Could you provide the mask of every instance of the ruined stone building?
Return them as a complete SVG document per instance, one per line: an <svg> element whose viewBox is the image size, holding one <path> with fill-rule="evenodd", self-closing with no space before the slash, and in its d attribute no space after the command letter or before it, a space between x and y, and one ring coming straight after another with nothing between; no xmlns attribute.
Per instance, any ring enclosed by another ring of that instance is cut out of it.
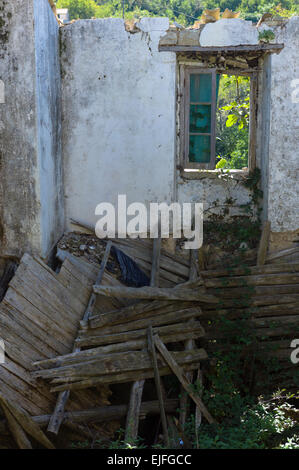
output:
<svg viewBox="0 0 299 470"><path fill-rule="evenodd" d="M242 182L248 173L256 167L261 170L262 218L271 222L273 240L285 244L298 238L299 218L298 204L299 182L299 96L295 89L299 87L299 17L265 23L258 28L249 21L238 19L224 19L192 29L182 29L171 26L167 18L143 18L133 26L125 25L123 19L82 20L60 26L47 0L2 0L0 12L0 75L5 95L0 105L0 244L2 257L18 257L27 250L46 258L73 218L93 225L96 220L95 206L102 201L116 203L118 194L126 194L129 202L203 202L206 207L213 206L215 199L221 204L228 198L235 200L234 213L249 200L249 189ZM251 111L248 168L230 171L225 177L215 167L215 133L213 117L218 74L225 72L248 74L251 79ZM207 86L199 89L204 98L192 97L195 102L206 103L212 116L209 128L190 136L188 127L189 111L192 101L188 84L197 77ZM191 150L205 142L203 159L193 158ZM273 30L274 38L267 42L259 40L259 32Z"/></svg>

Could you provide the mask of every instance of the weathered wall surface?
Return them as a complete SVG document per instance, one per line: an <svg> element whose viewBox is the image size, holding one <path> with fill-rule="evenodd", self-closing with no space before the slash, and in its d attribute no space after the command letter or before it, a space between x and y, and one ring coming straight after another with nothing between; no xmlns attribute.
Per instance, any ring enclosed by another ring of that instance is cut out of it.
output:
<svg viewBox="0 0 299 470"><path fill-rule="evenodd" d="M272 230L276 232L294 231L299 228L299 211L298 207L299 189L299 106L298 97L299 93L293 94L299 87L298 81L292 85L292 81L299 79L299 64L298 60L299 42L299 17L292 17L283 28L275 28L276 39L285 44L284 50L278 55L272 56L270 118L271 116L269 147L268 207L268 217L272 224Z"/></svg>
<svg viewBox="0 0 299 470"><path fill-rule="evenodd" d="M14 2L2 1L0 12L0 75L5 87L5 103L0 105L0 153L1 161L0 184L0 228L1 242L0 255L5 256L21 256L24 251L34 252L44 256L48 254L54 242L54 234L59 237L61 230L61 215L57 219L59 193L61 189L61 171L59 143L59 91L58 34L57 24L47 0L14 0Z"/></svg>
<svg viewBox="0 0 299 470"><path fill-rule="evenodd" d="M37 181L38 168L36 146L36 118L35 95L35 52L33 8L32 0L16 0L12 2L3 0L0 12L0 75L5 87L5 103L0 105L0 153L1 163L0 194L1 216L1 255L17 255L21 254L22 249L27 250L32 246L38 249L40 242L39 211Z"/></svg>
<svg viewBox="0 0 299 470"><path fill-rule="evenodd" d="M61 143L61 86L59 52L59 26L47 0L43 1L35 0L34 4L35 14L35 46L36 68L36 95L37 117L37 144L39 175L41 240L41 256L46 256L48 252L54 245L64 230L64 215Z"/></svg>
<svg viewBox="0 0 299 470"><path fill-rule="evenodd" d="M76 22L61 29L61 49L63 120L63 155L64 163L66 223L69 228L69 218L83 220L92 225L96 219L94 211L97 204L104 201L116 204L117 194L127 194L129 204L133 201L148 202L157 201L204 202L207 215L216 200L220 210L228 199L233 201L234 208L231 214L243 213L237 207L250 202L250 193L242 183L242 176L236 175L230 178L219 178L217 174L203 175L195 179L184 179L176 168L178 164L179 134L176 100L179 99L178 78L175 53L158 52L158 44L183 44L207 46L234 46L258 43L258 30L252 23L242 20L221 20L214 24L209 24L198 30L189 31L168 30L168 19L143 19L136 27L140 29L134 34L127 32L121 19L88 20ZM262 171L262 183L266 196L264 202L264 215L267 216L268 194L267 178L269 165L268 158L269 109L270 91L268 85L271 67L268 63L265 74L261 76L261 94L258 110L257 162ZM264 24L261 29L268 28Z"/></svg>
<svg viewBox="0 0 299 470"><path fill-rule="evenodd" d="M61 29L61 50L63 113L63 145L66 219L68 224L70 217L87 221L92 224L97 219L94 214L96 205L101 202L116 203L118 194L126 194L129 202L172 201L174 192L175 140L175 97L176 58L174 53L158 53L158 43L160 38L168 28L170 22L165 18L142 19L139 25L140 31L134 34L127 32L122 19L89 20L79 21Z"/></svg>

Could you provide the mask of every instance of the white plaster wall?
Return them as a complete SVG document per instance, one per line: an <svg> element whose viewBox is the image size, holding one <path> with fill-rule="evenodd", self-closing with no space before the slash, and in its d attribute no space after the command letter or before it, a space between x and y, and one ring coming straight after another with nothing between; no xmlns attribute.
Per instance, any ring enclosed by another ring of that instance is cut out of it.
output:
<svg viewBox="0 0 299 470"><path fill-rule="evenodd" d="M176 58L175 53L158 53L158 41L168 28L170 22L165 18L142 19L139 25L140 32L132 34L125 31L123 19L88 20L80 21L61 29L63 120L63 144L66 218L68 227L70 218L84 220L92 225L97 219L94 214L97 203L110 202L116 204L118 194L127 194L128 203L135 201L146 202L161 201L172 201L174 193L175 137L175 94Z"/></svg>
<svg viewBox="0 0 299 470"><path fill-rule="evenodd" d="M225 181L214 177L192 180L182 180L175 168L176 154L175 142L176 74L175 54L157 51L159 40L168 28L168 19L144 18L139 23L140 32L133 34L126 32L122 19L86 20L77 22L61 29L62 98L63 104L63 144L66 223L70 229L69 218L84 220L91 225L96 221L94 211L97 204L104 201L116 203L118 194L127 194L128 202L170 201L176 199L182 202L193 201L204 202L207 209L218 198L220 206L228 198L234 198L236 207L249 201L249 191L236 179ZM298 195L298 105L291 102L291 81L299 76L297 61L298 41L298 19L290 19L287 26L275 28L276 37L275 42L285 42L285 49L278 55L272 55L261 78L258 119L257 161L262 170L262 186L265 194L264 205L264 216L271 220L273 231L295 230L299 226L297 205ZM200 35L201 46L223 46L258 43L258 30L252 23L237 19L230 19L206 25Z"/></svg>
<svg viewBox="0 0 299 470"><path fill-rule="evenodd" d="M204 216L207 217L213 213L219 213L224 209L227 199L231 200L229 216L244 215L239 206L250 202L250 191L241 183L242 177L240 178L228 176L222 177L207 177L196 180L184 180L178 176L178 200L180 203L191 202L200 202L204 204ZM217 201L217 207L213 204Z"/></svg>
<svg viewBox="0 0 299 470"><path fill-rule="evenodd" d="M0 179L0 256L21 257L25 251L47 257L54 244L61 235L63 230L62 166L61 168L60 132L61 120L59 111L60 93L60 80L58 38L58 25L47 0L15 0L11 2L5 0L1 2L0 17L0 75L5 87L5 103L0 104L0 160L1 164Z"/></svg>
<svg viewBox="0 0 299 470"><path fill-rule="evenodd" d="M36 79L37 132L37 143L39 174L38 181L39 185L41 244L40 250L42 258L46 256L63 233L64 227L63 195L61 141L61 87L59 53L59 26L47 0L34 0Z"/></svg>
<svg viewBox="0 0 299 470"><path fill-rule="evenodd" d="M0 159L1 163L0 182L0 192L1 224L0 235L1 239L0 252L2 256L21 256L24 250L40 250L40 232L38 199L36 183L38 178L36 144L35 75L34 11L32 0L16 0L13 2L1 1L0 20L0 75L5 87L5 103L0 104Z"/></svg>
<svg viewBox="0 0 299 470"><path fill-rule="evenodd" d="M292 97L292 92L299 88L298 84L292 88L292 81L299 78L299 64L298 60L299 42L299 17L292 17L284 27L276 28L276 40L285 44L283 51L278 55L272 55L271 88L271 93L269 157L268 202L268 217L272 224L272 230L278 232L295 230L299 228L299 112L299 102L295 103Z"/></svg>
<svg viewBox="0 0 299 470"><path fill-rule="evenodd" d="M256 27L252 22L237 18L235 19L221 19L214 23L210 23L204 26L200 36L200 44L202 47L217 46L233 46L253 44L258 44L258 31Z"/></svg>

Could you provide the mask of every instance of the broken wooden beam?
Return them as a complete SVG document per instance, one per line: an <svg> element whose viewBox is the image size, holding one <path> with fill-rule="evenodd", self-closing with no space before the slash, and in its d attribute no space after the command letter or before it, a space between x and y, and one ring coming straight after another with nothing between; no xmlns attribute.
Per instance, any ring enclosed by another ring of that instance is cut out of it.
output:
<svg viewBox="0 0 299 470"><path fill-rule="evenodd" d="M187 379L183 370L179 365L176 360L174 354L169 352L164 344L161 340L158 335L154 335L154 341L157 348L161 354L165 361L176 376L187 392L201 411L203 415L209 423L215 423L215 420L209 412L205 406L200 398L194 393L192 389L192 385Z"/></svg>
<svg viewBox="0 0 299 470"><path fill-rule="evenodd" d="M64 391L59 394L54 411L49 423L47 430L54 434L58 434L63 418L65 407L68 400L70 392L68 391ZM109 256L111 251L112 243L108 242L105 252L96 281L96 286L99 286L101 284L104 273ZM94 306L96 299L96 294L92 293L89 300L88 304L83 317L83 323L87 323L89 316L91 316L93 312ZM80 347L76 344L73 351L78 352L80 351Z"/></svg>
<svg viewBox="0 0 299 470"><path fill-rule="evenodd" d="M156 351L153 338L153 330L151 326L149 326L148 331L148 348L152 358L154 371L154 375L157 394L159 403L162 426L163 431L164 443L167 449L169 446L169 438L168 433L166 416L163 397L162 391L161 380L159 373L159 371Z"/></svg>
<svg viewBox="0 0 299 470"><path fill-rule="evenodd" d="M145 338L146 336L146 329L139 329L112 334L102 334L100 330L93 335L91 334L76 338L76 345L83 347L88 347L120 343ZM178 323L154 327L155 333L167 336L171 335L174 341L174 342L189 338L188 337L188 333L196 333L197 338L204 336L204 330L198 321L195 320L191 323Z"/></svg>
<svg viewBox="0 0 299 470"><path fill-rule="evenodd" d="M271 227L271 222L269 221L265 221L263 225L262 233L259 245L258 251L257 262L257 266L261 266L265 264L267 256L267 252L268 250L270 237Z"/></svg>
<svg viewBox="0 0 299 470"><path fill-rule="evenodd" d="M62 425L69 422L76 423L98 423L120 419L126 416L128 409L128 404L122 405L110 405L84 410L65 411ZM140 414L143 416L159 414L159 401L155 400L151 401L142 402L140 410ZM179 402L177 399L167 399L165 402L165 409L167 413L174 413L178 410ZM48 425L51 415L32 416L32 420L42 428ZM0 434L5 433L7 426L5 420L1 420L0 423Z"/></svg>
<svg viewBox="0 0 299 470"><path fill-rule="evenodd" d="M137 288L121 286L120 287L100 286L101 287L94 286L94 292L98 294L114 297L119 297L140 299L161 300L172 300L193 301L209 303L216 303L219 301L215 296L207 294L204 288L191 289L181 288L162 288L148 287L148 286Z"/></svg>
<svg viewBox="0 0 299 470"><path fill-rule="evenodd" d="M14 427L14 436L18 441L19 445L24 445L28 446L29 439L25 440L24 432L34 438L38 442L48 449L55 449L54 445L51 443L44 433L39 427L25 411L15 403L14 404L8 400L0 393L0 402L2 407L4 407L4 410L8 411L7 416L11 417L10 418L10 424L11 426L13 421L16 426L18 423L18 428ZM20 426L23 431L21 434Z"/></svg>
<svg viewBox="0 0 299 470"><path fill-rule="evenodd" d="M122 373L103 375L99 377L79 377L68 379L63 378L53 379L51 383L52 387L49 391L54 392L66 390L83 390L92 387L106 384L110 385L115 384L128 383L136 381L136 370ZM194 362L188 363L182 360L178 361L180 365L183 365L185 371L195 370L200 367L200 361L206 360L208 357L206 351L202 350L202 354L199 360ZM154 376L152 368L150 369L137 371L139 380L154 378ZM159 366L159 370L160 376L172 375L171 369L167 366Z"/></svg>

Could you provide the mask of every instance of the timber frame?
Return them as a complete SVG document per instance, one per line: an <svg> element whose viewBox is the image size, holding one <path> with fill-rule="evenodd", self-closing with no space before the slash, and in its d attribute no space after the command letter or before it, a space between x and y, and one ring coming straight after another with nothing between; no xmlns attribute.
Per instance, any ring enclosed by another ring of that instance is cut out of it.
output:
<svg viewBox="0 0 299 470"><path fill-rule="evenodd" d="M258 78L258 69L250 70L231 68L224 69L216 67L199 67L195 61L194 66L179 63L180 89L179 94L181 99L179 109L179 113L180 141L179 145L180 151L180 168L185 173L184 169L205 170L215 170L215 146L216 140L215 129L216 111L215 106L212 106L212 118L211 141L211 159L209 163L190 163L188 157L189 153L188 144L188 119L189 95L188 90L189 76L191 71L202 73L212 72L212 95L215 96L216 82L216 73L225 73L235 75L250 76L250 113L249 136L248 159L248 167L249 171L255 168L256 162L256 139L257 117Z"/></svg>
<svg viewBox="0 0 299 470"><path fill-rule="evenodd" d="M178 83L177 94L177 168L180 172L182 177L188 179L197 179L205 174L207 176L211 175L211 170L215 172L215 161L212 147L212 156L210 164L197 163L190 163L188 160L188 151L186 142L187 138L186 133L186 109L188 101L188 96L186 96L186 77L191 69L202 72L208 71L209 69L214 70L218 73L225 73L235 75L241 75L250 77L250 113L249 136L248 159L248 170L229 170L232 174L239 173L243 174L253 170L256 166L257 129L259 85L261 73L263 70L263 60L265 56L271 53L280 53L284 46L283 44L262 44L253 46L215 47L187 46L159 46L159 51L171 51L177 53L177 77Z"/></svg>

